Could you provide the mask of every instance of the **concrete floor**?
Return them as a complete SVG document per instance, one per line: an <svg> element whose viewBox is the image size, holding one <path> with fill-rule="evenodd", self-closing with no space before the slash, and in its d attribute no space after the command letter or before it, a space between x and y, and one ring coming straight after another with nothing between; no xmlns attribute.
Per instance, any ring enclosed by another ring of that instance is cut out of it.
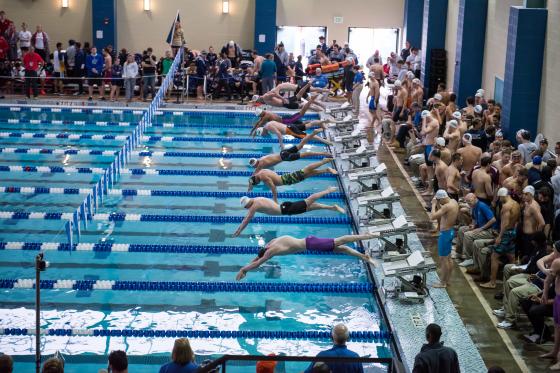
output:
<svg viewBox="0 0 560 373"><path fill-rule="evenodd" d="M471 337L488 367L497 365L503 367L507 373L522 372L542 372L547 371L550 364L549 360L544 361L537 356L551 349L551 344L537 345L524 342L520 337L531 330L530 325L525 317L519 320L519 329L504 331L496 328L496 318L488 313L493 309L501 307L501 302L494 299L495 290L480 289L468 275L463 274L462 269L456 265L451 278L452 284L447 290ZM417 233L424 247L437 257L437 237L434 233L432 224L429 220L425 207L429 202L426 198L423 206L409 182L403 182L403 173L401 169L405 171L405 178L412 174L411 170L403 165L400 169L393 157L399 158L401 166L404 159L404 154L396 154L386 146L380 145L377 156L380 162L384 162L387 166L389 180L394 189L401 197L401 203L407 214L418 228Z"/></svg>

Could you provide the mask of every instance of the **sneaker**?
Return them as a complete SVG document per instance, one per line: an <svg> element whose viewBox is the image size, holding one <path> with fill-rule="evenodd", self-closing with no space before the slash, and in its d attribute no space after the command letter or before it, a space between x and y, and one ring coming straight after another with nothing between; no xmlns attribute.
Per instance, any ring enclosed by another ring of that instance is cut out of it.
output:
<svg viewBox="0 0 560 373"><path fill-rule="evenodd" d="M505 312L504 308L499 308L501 309L496 309L491 312L496 316L501 317L503 317L501 318L505 317Z"/></svg>
<svg viewBox="0 0 560 373"><path fill-rule="evenodd" d="M494 295L494 299L498 300L502 300L504 296L503 292L499 292Z"/></svg>
<svg viewBox="0 0 560 373"><path fill-rule="evenodd" d="M531 343L538 344L536 343L540 342L540 335L538 334L534 334L530 335L526 334L524 336L523 334L523 339Z"/></svg>
<svg viewBox="0 0 560 373"><path fill-rule="evenodd" d="M508 321L505 320L497 324L497 327L501 329L510 329L514 327L514 324Z"/></svg>
<svg viewBox="0 0 560 373"><path fill-rule="evenodd" d="M463 262L459 263L459 266L464 267L468 267L473 265L474 263L473 259L469 259L465 260Z"/></svg>

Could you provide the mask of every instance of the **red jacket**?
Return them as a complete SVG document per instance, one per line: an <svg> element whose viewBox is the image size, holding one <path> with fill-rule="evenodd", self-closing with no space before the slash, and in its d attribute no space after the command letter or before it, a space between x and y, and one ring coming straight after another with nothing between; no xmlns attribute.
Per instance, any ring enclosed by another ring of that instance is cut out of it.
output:
<svg viewBox="0 0 560 373"><path fill-rule="evenodd" d="M35 52L29 52L24 55L23 60L24 67L26 71L38 71L40 64L43 64L44 62L40 55Z"/></svg>
<svg viewBox="0 0 560 373"><path fill-rule="evenodd" d="M6 40L3 36L0 36L0 60L2 60L6 58L9 50L9 46Z"/></svg>

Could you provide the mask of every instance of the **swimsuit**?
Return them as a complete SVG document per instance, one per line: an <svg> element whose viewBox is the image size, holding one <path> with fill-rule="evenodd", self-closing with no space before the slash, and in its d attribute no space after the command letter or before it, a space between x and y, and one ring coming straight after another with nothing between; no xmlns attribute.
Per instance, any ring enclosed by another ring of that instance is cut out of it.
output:
<svg viewBox="0 0 560 373"><path fill-rule="evenodd" d="M560 295L556 295L554 300L553 307L553 313L554 321L555 325L560 325Z"/></svg>
<svg viewBox="0 0 560 373"><path fill-rule="evenodd" d="M294 137L302 139L303 138L307 135L306 133L301 131L301 125L295 124L291 124L286 126L286 134Z"/></svg>
<svg viewBox="0 0 560 373"><path fill-rule="evenodd" d="M305 175L303 170L299 170L291 173L281 175L281 180L283 185L290 185L298 183L304 180L305 179Z"/></svg>
<svg viewBox="0 0 560 373"><path fill-rule="evenodd" d="M438 256L442 257L446 257L447 256L451 253L452 247L452 243L454 235L454 229L452 228L444 231L440 231L439 237L438 240Z"/></svg>
<svg viewBox="0 0 560 373"><path fill-rule="evenodd" d="M374 111L376 110L375 99L372 97L371 96L369 103L369 110L373 112Z"/></svg>
<svg viewBox="0 0 560 373"><path fill-rule="evenodd" d="M296 215L305 213L307 210L307 205L305 200L299 200L301 201L291 202L283 202L280 206L282 215Z"/></svg>
<svg viewBox="0 0 560 373"><path fill-rule="evenodd" d="M516 229L510 229L505 231L503 235L500 243L495 245L491 245L491 249L495 252L499 254L507 254L515 252L515 245Z"/></svg>
<svg viewBox="0 0 560 373"><path fill-rule="evenodd" d="M311 235L305 238L306 244L306 250L313 251L323 251L330 252L334 251L335 246L334 239L330 238L319 238L315 236Z"/></svg>
<svg viewBox="0 0 560 373"><path fill-rule="evenodd" d="M298 148L295 146L293 146L289 148L281 151L280 153L280 157L282 161L290 161L288 162L294 161L300 159L300 154Z"/></svg>
<svg viewBox="0 0 560 373"><path fill-rule="evenodd" d="M283 118L282 121L283 124L288 124L301 123L301 120L303 116L302 114L298 112L298 113L295 114L286 118Z"/></svg>
<svg viewBox="0 0 560 373"><path fill-rule="evenodd" d="M427 166L433 166L433 162L429 160L429 155L430 155L432 151L433 145L425 145L424 151L424 155L425 161Z"/></svg>

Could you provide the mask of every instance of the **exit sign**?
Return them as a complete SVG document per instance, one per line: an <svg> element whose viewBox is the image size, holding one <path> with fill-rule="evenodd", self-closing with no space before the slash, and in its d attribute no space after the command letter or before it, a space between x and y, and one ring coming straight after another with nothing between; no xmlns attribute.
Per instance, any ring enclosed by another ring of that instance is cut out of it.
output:
<svg viewBox="0 0 560 373"><path fill-rule="evenodd" d="M334 23L337 24L342 24L343 22L343 17L339 17L335 16L334 19Z"/></svg>

